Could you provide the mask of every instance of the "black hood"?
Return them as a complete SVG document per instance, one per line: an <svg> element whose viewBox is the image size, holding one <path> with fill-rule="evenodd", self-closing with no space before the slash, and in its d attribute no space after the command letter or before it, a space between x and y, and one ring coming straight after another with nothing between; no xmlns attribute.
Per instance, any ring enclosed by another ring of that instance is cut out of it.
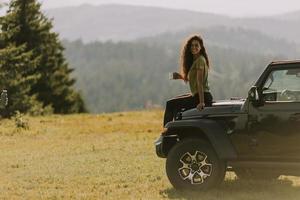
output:
<svg viewBox="0 0 300 200"><path fill-rule="evenodd" d="M243 108L245 101L246 100L226 100L222 101L219 101L215 103L214 102L212 107L207 107L200 111L195 108L195 109L188 110L182 113L182 119L188 118L187 119L191 118L200 117L205 117L211 115L227 115L225 116L232 115L236 115L245 112Z"/></svg>

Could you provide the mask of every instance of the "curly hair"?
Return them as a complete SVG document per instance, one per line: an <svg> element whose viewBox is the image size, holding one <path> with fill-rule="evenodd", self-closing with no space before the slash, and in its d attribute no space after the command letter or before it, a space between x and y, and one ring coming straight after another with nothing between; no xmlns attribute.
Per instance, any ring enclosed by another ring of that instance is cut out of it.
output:
<svg viewBox="0 0 300 200"><path fill-rule="evenodd" d="M187 82L188 78L188 73L193 63L193 56L191 52L191 45L193 40L197 40L199 43L201 48L200 53L200 55L204 56L206 63L208 67L210 66L208 56L206 52L206 50L203 43L203 39L198 35L194 35L188 38L183 46L181 53L180 59L180 63L181 73L185 81L186 80Z"/></svg>

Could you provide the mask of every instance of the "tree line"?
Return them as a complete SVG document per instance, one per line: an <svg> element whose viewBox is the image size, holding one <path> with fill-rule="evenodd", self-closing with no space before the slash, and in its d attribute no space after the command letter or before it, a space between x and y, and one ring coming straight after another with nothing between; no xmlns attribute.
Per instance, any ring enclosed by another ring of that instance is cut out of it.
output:
<svg viewBox="0 0 300 200"><path fill-rule="evenodd" d="M64 56L64 48L59 39L58 34L52 31L52 21L46 18L41 11L41 4L34 0L13 0L9 3L7 13L0 19L0 88L8 90L9 103L2 115L11 116L17 111L36 115L48 113L60 113L65 114L70 113L85 112L86 110L84 102L80 94L74 89L75 79L70 76L73 71L69 66Z"/></svg>

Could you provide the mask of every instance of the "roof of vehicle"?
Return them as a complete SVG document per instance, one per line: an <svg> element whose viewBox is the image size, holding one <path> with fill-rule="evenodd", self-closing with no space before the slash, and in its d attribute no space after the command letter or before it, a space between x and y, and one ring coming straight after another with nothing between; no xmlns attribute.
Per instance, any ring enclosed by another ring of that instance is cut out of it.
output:
<svg viewBox="0 0 300 200"><path fill-rule="evenodd" d="M275 65L290 64L300 64L300 60L283 60L279 61L274 61L269 64L271 65Z"/></svg>

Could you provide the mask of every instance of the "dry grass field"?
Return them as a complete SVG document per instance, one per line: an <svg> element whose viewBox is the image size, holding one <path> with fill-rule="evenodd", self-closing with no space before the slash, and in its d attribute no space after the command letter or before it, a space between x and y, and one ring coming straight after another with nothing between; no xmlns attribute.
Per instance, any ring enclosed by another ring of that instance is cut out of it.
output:
<svg viewBox="0 0 300 200"><path fill-rule="evenodd" d="M18 119L28 124L28 128L17 128L15 120L0 120L0 199L115 199L173 199L238 200L300 200L300 178L294 177L280 177L278 181L268 182L242 181L237 179L233 173L228 173L224 182L220 187L206 192L178 192L172 188L165 174L165 160L156 157L153 143L161 131L162 111L146 111L140 112L119 113L95 115L78 115L60 116L56 115L44 117L23 117Z"/></svg>

